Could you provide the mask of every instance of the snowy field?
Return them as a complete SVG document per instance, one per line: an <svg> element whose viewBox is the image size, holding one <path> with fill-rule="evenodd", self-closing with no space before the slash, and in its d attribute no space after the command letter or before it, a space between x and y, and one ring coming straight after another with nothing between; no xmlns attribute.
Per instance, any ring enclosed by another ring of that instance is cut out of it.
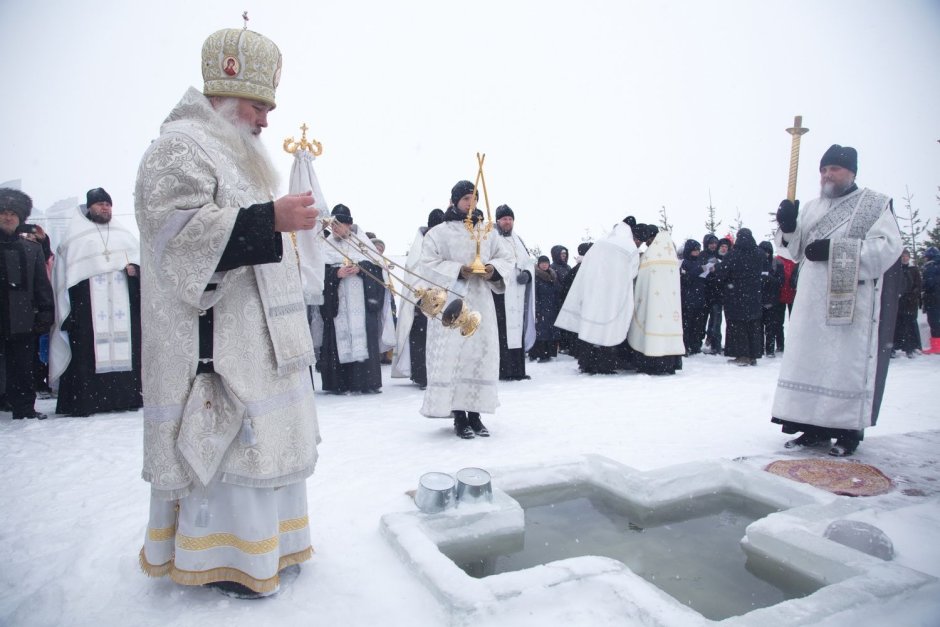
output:
<svg viewBox="0 0 940 627"><path fill-rule="evenodd" d="M579 376L575 361L564 356L548 364L527 363L531 381L500 383L501 406L495 416L483 416L494 437L464 441L453 436L449 421L425 419L418 414L422 393L407 381L387 379L379 396L316 396L323 442L316 474L307 482L314 556L277 596L259 601L235 601L208 589L180 587L166 579L149 579L137 567L147 518L149 485L140 479L142 429L140 412L73 418L52 416L55 401L38 401L37 408L50 414L47 421L14 421L0 413L0 625L223 625L431 626L451 624L521 626L629 624L614 607L586 597L574 602L545 595L546 602L474 616L450 616L379 536L381 515L415 508L404 492L415 488L420 474L432 470L452 472L469 465L492 469L520 464L549 463L585 453L600 454L642 471L697 460L727 458L762 467L772 460L823 455L821 451L785 451L779 428L768 420L780 359L761 359L757 368L728 366L723 357L700 355L684 360L684 370L667 378L632 374ZM878 427L872 428L853 459L878 466L897 483L893 493L867 499L876 511L871 519L893 538L898 562L940 578L940 356L893 359ZM934 586L887 602L862 616L849 613L802 625L940 625L940 587Z"/></svg>

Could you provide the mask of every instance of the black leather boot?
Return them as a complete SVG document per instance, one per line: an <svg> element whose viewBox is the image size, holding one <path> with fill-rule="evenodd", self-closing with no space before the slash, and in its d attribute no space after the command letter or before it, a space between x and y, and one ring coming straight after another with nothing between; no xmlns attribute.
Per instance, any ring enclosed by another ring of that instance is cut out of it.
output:
<svg viewBox="0 0 940 627"><path fill-rule="evenodd" d="M471 439L475 437L474 432L470 426L466 411L453 411L454 419L454 431L457 436L463 439Z"/></svg>
<svg viewBox="0 0 940 627"><path fill-rule="evenodd" d="M490 435L489 430L482 424L479 412L467 412L469 426L475 434L481 437L489 437Z"/></svg>

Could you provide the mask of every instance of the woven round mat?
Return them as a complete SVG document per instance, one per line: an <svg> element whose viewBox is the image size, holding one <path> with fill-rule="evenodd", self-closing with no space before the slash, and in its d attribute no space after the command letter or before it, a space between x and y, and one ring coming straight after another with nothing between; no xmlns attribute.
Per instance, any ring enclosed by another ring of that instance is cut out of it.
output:
<svg viewBox="0 0 940 627"><path fill-rule="evenodd" d="M773 462L766 467L766 471L840 495L855 496L872 496L886 493L893 489L893 482L876 467L861 463L823 459L800 459L796 460L781 460Z"/></svg>

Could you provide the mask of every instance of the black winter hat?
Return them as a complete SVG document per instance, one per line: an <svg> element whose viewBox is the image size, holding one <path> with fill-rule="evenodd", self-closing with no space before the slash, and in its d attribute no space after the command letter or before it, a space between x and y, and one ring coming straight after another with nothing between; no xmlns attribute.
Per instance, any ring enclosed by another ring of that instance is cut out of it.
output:
<svg viewBox="0 0 940 627"><path fill-rule="evenodd" d="M331 216L338 222L349 225L353 223L353 219L349 208L342 204L338 204L332 209Z"/></svg>
<svg viewBox="0 0 940 627"><path fill-rule="evenodd" d="M633 237L641 241L646 241L650 236L650 225L639 223L632 227Z"/></svg>
<svg viewBox="0 0 940 627"><path fill-rule="evenodd" d="M508 216L514 218L514 214L512 210L509 206L504 204L497 207L495 215L496 220L499 220L500 218Z"/></svg>
<svg viewBox="0 0 940 627"><path fill-rule="evenodd" d="M577 251L578 255L582 257L586 254L593 244L592 242L585 242L578 245Z"/></svg>
<svg viewBox="0 0 940 627"><path fill-rule="evenodd" d="M437 208L431 211L428 216L427 223L427 227L430 228L442 223L444 219L444 213L441 209Z"/></svg>
<svg viewBox="0 0 940 627"><path fill-rule="evenodd" d="M824 154L820 162L820 170L827 165L835 165L840 166L857 174L857 164L858 158L856 149L848 146L844 147L834 143Z"/></svg>
<svg viewBox="0 0 940 627"><path fill-rule="evenodd" d="M469 194L474 193L474 184L466 180L462 180L455 184L451 191L451 195L450 200L453 205L456 206L460 199Z"/></svg>
<svg viewBox="0 0 940 627"><path fill-rule="evenodd" d="M0 188L0 211L13 211L19 218L21 225L25 223L31 213L32 205L32 200L28 195L19 190L8 188Z"/></svg>
<svg viewBox="0 0 940 627"><path fill-rule="evenodd" d="M769 241L763 241L758 244L758 247L771 257L773 256L774 252L773 244Z"/></svg>
<svg viewBox="0 0 940 627"><path fill-rule="evenodd" d="M111 197L103 188L99 187L89 190L86 194L86 207L90 207L94 204L100 202L106 202L110 204L113 204Z"/></svg>
<svg viewBox="0 0 940 627"><path fill-rule="evenodd" d="M543 262L550 263L550 261L549 257L545 255L542 255L538 257L537 263L539 263L539 264Z"/></svg>

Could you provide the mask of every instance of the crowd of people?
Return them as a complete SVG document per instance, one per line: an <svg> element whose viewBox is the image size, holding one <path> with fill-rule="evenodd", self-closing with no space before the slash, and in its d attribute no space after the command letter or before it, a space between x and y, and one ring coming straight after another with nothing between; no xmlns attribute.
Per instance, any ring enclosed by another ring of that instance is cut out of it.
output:
<svg viewBox="0 0 940 627"><path fill-rule="evenodd" d="M12 419L46 419L48 415L35 409L36 396L50 397L57 391L56 414L85 417L95 413L134 410L142 408L141 371L139 244L132 232L112 222L112 199L103 188L95 188L87 192L86 203L79 206L54 254L48 235L39 225L27 223L32 210L32 199L20 190L0 189L4 254L0 268L2 275L4 358L5 365L3 407L12 412Z"/></svg>
<svg viewBox="0 0 940 627"><path fill-rule="evenodd" d="M877 419L889 360L896 349L912 357L920 348L916 319L919 306L927 312L932 338L926 353L940 353L940 252L930 247L922 274L904 250L889 196L856 185L857 151L834 144L820 160L821 194L801 211L798 201L784 200L777 209L775 239L758 243L748 227L722 238L712 233L677 248L670 232L627 216L596 242L579 244L573 268L565 245L552 246L551 256L533 255L517 228L516 213L508 204L497 207L494 223L485 224L475 183L461 179L451 189L446 209L435 209L418 229L404 266L412 283L392 299L391 269L381 240L359 226L346 205L316 208L312 192L275 197L277 173L258 141L274 103L283 59L274 42L248 29L224 29L206 39L202 52L203 90L187 89L141 160L135 192L135 212L141 240L112 221L112 198L100 187L89 190L55 253L43 230L28 223L33 203L23 191L0 188L0 326L3 342L3 399L15 419L47 417L35 409L36 390L58 390L56 413L74 416L144 408L143 478L151 484L150 515L139 563L145 572L187 585L209 585L233 596L262 597L278 590L280 574L311 557L305 481L314 471L320 437L314 400L315 369L325 394L380 394L383 362L390 359L392 377L410 378L423 392L422 416L453 420L453 432L463 440L492 435L482 416L496 413L499 381L525 381L527 361L547 362L567 352L585 374L641 373L673 376L686 357L705 352L744 366L784 353L771 418L786 433L802 433L785 446L827 446L832 456L850 455ZM441 289L440 307L429 309L433 286Z"/></svg>

